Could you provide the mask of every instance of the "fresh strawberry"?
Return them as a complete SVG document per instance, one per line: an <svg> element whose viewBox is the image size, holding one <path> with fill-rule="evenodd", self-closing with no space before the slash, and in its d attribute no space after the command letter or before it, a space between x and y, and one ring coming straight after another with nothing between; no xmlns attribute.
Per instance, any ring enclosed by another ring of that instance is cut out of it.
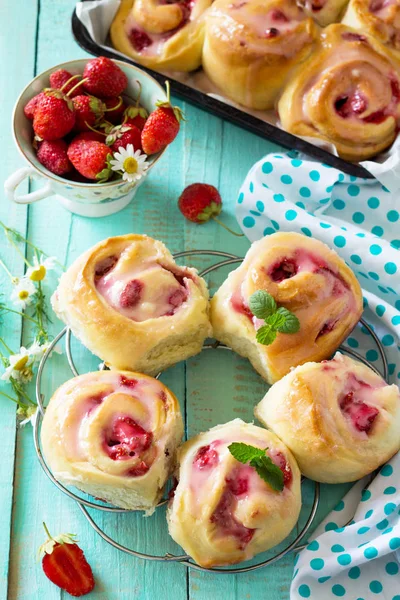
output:
<svg viewBox="0 0 400 600"><path fill-rule="evenodd" d="M24 113L26 117L30 120L34 120L34 116L39 100L44 96L44 92L41 92L35 96L25 105L24 109Z"/></svg>
<svg viewBox="0 0 400 600"><path fill-rule="evenodd" d="M121 147L126 148L128 144L132 144L135 151L138 150L142 151L141 136L141 131L136 126L132 125L119 125L110 130L106 139L106 144L110 145L113 153L118 151Z"/></svg>
<svg viewBox="0 0 400 600"><path fill-rule="evenodd" d="M83 74L84 81L84 88L92 95L103 98L113 98L121 95L128 83L127 77L117 64L108 58L100 56L87 62L85 66Z"/></svg>
<svg viewBox="0 0 400 600"><path fill-rule="evenodd" d="M124 113L124 124L133 125L137 127L142 131L147 120L148 116L146 109L136 106L131 105L127 107Z"/></svg>
<svg viewBox="0 0 400 600"><path fill-rule="evenodd" d="M43 140L53 140L62 138L71 131L75 123L75 114L72 101L59 90L46 89L37 104L33 122L33 128L36 135Z"/></svg>
<svg viewBox="0 0 400 600"><path fill-rule="evenodd" d="M50 581L74 597L80 597L87 594L92 591L95 585L92 569L87 561L83 552L77 544L76 535L72 534L61 534L53 538L49 533L45 523L43 523L48 539L40 548L40 553L44 553L42 564L43 571Z"/></svg>
<svg viewBox="0 0 400 600"><path fill-rule="evenodd" d="M106 181L111 176L111 171L108 165L108 159L111 155L110 148L105 144L86 137L88 134L84 133L75 137L69 146L67 154L69 159L77 171L86 178L100 182Z"/></svg>
<svg viewBox="0 0 400 600"><path fill-rule="evenodd" d="M73 75L64 69L58 69L58 70L50 74L49 81L50 79L50 87L54 89L61 89L66 94L71 91L73 87L77 84L78 79L82 75L71 76ZM71 93L70 95L71 98L79 94L80 90L78 89ZM65 84L69 81L68 85Z"/></svg>
<svg viewBox="0 0 400 600"><path fill-rule="evenodd" d="M173 107L170 102L170 93L169 82L167 82L167 102L157 102L158 108L150 114L144 126L142 133L142 144L143 150L147 155L151 155L161 151L175 139L179 131L180 125L180 120L183 119L183 113L179 107Z"/></svg>
<svg viewBox="0 0 400 600"><path fill-rule="evenodd" d="M106 117L108 121L114 124L119 124L122 122L125 109L126 109L126 105L123 101L121 97L117 97L115 98L105 99L104 103L106 107L105 112L107 113Z"/></svg>
<svg viewBox="0 0 400 600"><path fill-rule="evenodd" d="M99 99L93 96L83 95L78 95L73 98L73 104L76 117L74 129L79 132L88 131L99 123L104 116L105 104Z"/></svg>
<svg viewBox="0 0 400 600"><path fill-rule="evenodd" d="M211 218L235 236L241 237L243 234L236 233L218 219L216 217L221 213L222 207L222 199L217 189L212 185L200 183L195 183L185 188L178 200L178 206L183 215L190 221L200 224L204 223L210 220Z"/></svg>
<svg viewBox="0 0 400 600"><path fill-rule="evenodd" d="M68 145L64 140L60 139L59 140L47 141L41 142L37 153L37 157L40 163L53 173L60 176L63 176L72 170L72 166L68 158L67 151Z"/></svg>

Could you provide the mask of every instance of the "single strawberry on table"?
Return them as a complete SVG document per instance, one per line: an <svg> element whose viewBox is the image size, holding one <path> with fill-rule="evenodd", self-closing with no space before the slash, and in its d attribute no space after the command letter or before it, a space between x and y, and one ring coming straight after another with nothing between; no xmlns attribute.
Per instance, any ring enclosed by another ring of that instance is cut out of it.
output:
<svg viewBox="0 0 400 600"><path fill-rule="evenodd" d="M234 232L217 218L222 209L222 199L217 189L212 185L201 183L195 183L186 187L178 199L178 205L179 209L188 220L199 224L203 224L211 219L215 220L219 224L235 236L241 237L244 234Z"/></svg>
<svg viewBox="0 0 400 600"><path fill-rule="evenodd" d="M102 183L106 181L111 176L112 172L107 162L112 158L110 149L105 143L97 141L93 136L89 137L90 133L83 133L76 136L69 145L67 153L69 159L77 171L86 178Z"/></svg>
<svg viewBox="0 0 400 600"><path fill-rule="evenodd" d="M75 121L74 130L81 132L88 131L99 123L104 116L105 104L99 99L93 96L80 94L73 98L73 104L75 112Z"/></svg>
<svg viewBox="0 0 400 600"><path fill-rule="evenodd" d="M167 102L156 102L157 109L150 114L144 126L142 133L142 144L143 150L148 156L159 152L171 143L176 137L180 128L180 121L184 119L182 111L179 107L173 107L170 102L170 88L168 80L166 83L167 93Z"/></svg>
<svg viewBox="0 0 400 600"><path fill-rule="evenodd" d="M122 71L118 65L108 58L100 56L87 62L84 69L83 75L84 81L83 85L86 91L95 96L102 98L111 98L120 96L127 86L128 82L126 74Z"/></svg>
<svg viewBox="0 0 400 600"><path fill-rule="evenodd" d="M50 534L44 522L43 523L48 539L40 548L39 552L44 555L42 561L42 567L45 574L53 583L76 598L87 594L93 590L95 583L91 567L87 561L83 552L77 544L76 535L72 534L61 534L53 538Z"/></svg>
<svg viewBox="0 0 400 600"><path fill-rule="evenodd" d="M38 161L51 172L62 177L72 171L72 166L67 154L68 145L62 138L57 140L49 141L45 140L39 144L37 155Z"/></svg>
<svg viewBox="0 0 400 600"><path fill-rule="evenodd" d="M33 128L36 135L43 140L54 140L62 138L70 132L74 126L75 122L75 112L73 106L72 100L59 90L49 89L45 89L42 96L39 99L34 113Z"/></svg>

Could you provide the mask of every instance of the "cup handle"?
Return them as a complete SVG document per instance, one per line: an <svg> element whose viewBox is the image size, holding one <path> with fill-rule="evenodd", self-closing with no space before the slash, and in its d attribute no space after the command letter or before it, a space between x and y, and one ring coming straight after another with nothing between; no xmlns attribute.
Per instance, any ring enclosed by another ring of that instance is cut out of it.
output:
<svg viewBox="0 0 400 600"><path fill-rule="evenodd" d="M9 176L4 185L5 192L8 199L18 204L28 204L36 202L49 196L54 193L51 188L51 183L47 182L41 189L22 195L17 195L17 189L21 182L28 177L37 177L36 171L31 167L22 167Z"/></svg>

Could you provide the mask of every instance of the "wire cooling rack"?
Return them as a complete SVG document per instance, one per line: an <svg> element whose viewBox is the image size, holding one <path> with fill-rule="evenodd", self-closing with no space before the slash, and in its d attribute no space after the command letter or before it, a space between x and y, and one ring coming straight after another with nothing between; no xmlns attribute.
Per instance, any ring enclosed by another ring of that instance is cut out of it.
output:
<svg viewBox="0 0 400 600"><path fill-rule="evenodd" d="M36 382L36 397L39 409L37 418L34 425L34 440L35 448L40 465L51 482L63 493L76 502L89 523L102 539L117 549L132 556L150 561L169 562L175 562L202 571L225 573L239 573L253 571L271 564L275 563L291 551L299 551L307 545L300 543L313 524L320 500L320 487L318 482L312 482L314 486L314 498L304 525L293 541L277 554L267 559L248 566L228 568L208 568L202 567L193 562L189 555L173 555L169 553L162 555L156 555L143 553L120 544L102 530L97 524L89 513L88 508L111 513L123 513L136 512L131 510L115 507L109 504L86 499L73 492L55 479L45 460L41 450L40 439L40 431L45 409L45 398L42 392L43 373L49 358L55 347L61 339L65 337L65 348L68 365L74 377L79 375L73 358L71 346L71 330L66 326L54 339L43 357L39 366ZM220 251L206 250L193 250L178 253L174 255L174 259L190 256L204 256L222 258L223 260L211 265L198 273L202 277L222 267L240 263L244 259L236 255ZM382 362L382 373L362 356L347 346L341 346L340 350L368 366L387 381L388 377L388 363L381 343L374 331L364 320L360 318L360 323L369 333L375 342ZM204 344L203 350L215 350L232 351L227 347L217 342ZM164 499L159 503L157 508L167 503L169 499ZM302 486L306 480L302 477ZM161 377L161 372L156 378Z"/></svg>

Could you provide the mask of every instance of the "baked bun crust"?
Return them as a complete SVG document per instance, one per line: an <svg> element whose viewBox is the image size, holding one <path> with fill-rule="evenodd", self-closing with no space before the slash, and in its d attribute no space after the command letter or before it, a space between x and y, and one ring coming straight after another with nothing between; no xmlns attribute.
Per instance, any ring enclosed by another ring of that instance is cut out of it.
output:
<svg viewBox="0 0 400 600"><path fill-rule="evenodd" d="M353 272L336 253L320 241L295 233L280 232L266 237L252 244L241 266L231 273L211 300L211 319L216 339L224 343L241 355L248 358L254 367L269 383L273 383L285 375L293 367L311 360L319 361L330 357L358 322L362 312L362 295L360 286ZM278 304L295 313L300 322L300 331L294 334L278 333L274 342L269 347L256 342L256 330L265 323L253 317L248 307L249 298L256 291L262 289L272 295Z"/></svg>
<svg viewBox="0 0 400 600"><path fill-rule="evenodd" d="M157 0L121 0L119 9L111 26L110 33L112 42L115 48L147 67L157 70L167 69L181 71L191 71L196 69L200 66L204 35L203 13L211 4L213 0L200 0L167 2L161 3Z"/></svg>
<svg viewBox="0 0 400 600"><path fill-rule="evenodd" d="M285 89L278 103L278 111L282 126L287 131L296 135L318 138L335 145L340 157L350 161L358 161L367 159L388 148L396 138L400 111L400 56L372 37L341 24L332 24L322 32L319 43L312 54L296 73Z"/></svg>
<svg viewBox="0 0 400 600"><path fill-rule="evenodd" d="M305 12L317 22L320 26L324 27L338 20L340 15L348 0L299 0L299 4L304 8Z"/></svg>
<svg viewBox="0 0 400 600"><path fill-rule="evenodd" d="M117 371L100 371L86 374L67 381L54 394L46 410L41 431L41 441L45 458L55 478L66 485L72 485L89 494L123 508L146 511L151 514L161 497L166 482L174 468L177 448L183 436L183 424L178 401L171 391L159 381L140 373Z"/></svg>
<svg viewBox="0 0 400 600"><path fill-rule="evenodd" d="M205 338L212 333L208 317L208 292L204 280L198 277L196 269L177 266L165 245L144 235L129 234L104 240L79 257L61 278L58 288L52 298L52 306L57 315L69 326L76 337L95 354L113 368L139 371L149 374L156 374L174 364L200 352Z"/></svg>
<svg viewBox="0 0 400 600"><path fill-rule="evenodd" d="M387 385L384 380L367 366L337 352L333 360L320 363L310 362L295 369L272 387L255 409L255 415L264 425L276 433L293 453L303 474L317 481L329 483L339 483L357 480L370 473L391 458L400 448L400 393L396 385Z"/></svg>
<svg viewBox="0 0 400 600"><path fill-rule="evenodd" d="M170 534L197 563L205 567L234 564L248 559L278 544L288 535L297 522L301 506L300 473L295 460L283 443L273 433L236 419L228 423L216 427L189 440L179 449L179 482L169 506L167 516ZM284 488L282 492L275 491L259 477L253 467L239 463L229 452L228 445L233 442L242 442L264 449L268 447L268 455L284 472Z"/></svg>
<svg viewBox="0 0 400 600"><path fill-rule="evenodd" d="M247 107L260 110L272 108L279 93L295 66L309 55L318 34L318 27L292 0L251 0L244 2L237 0L216 0L205 16L205 39L203 53L203 67L208 76L221 90L224 95Z"/></svg>
<svg viewBox="0 0 400 600"><path fill-rule="evenodd" d="M342 23L373 36L381 42L400 52L400 5L398 0L350 0L343 18Z"/></svg>

